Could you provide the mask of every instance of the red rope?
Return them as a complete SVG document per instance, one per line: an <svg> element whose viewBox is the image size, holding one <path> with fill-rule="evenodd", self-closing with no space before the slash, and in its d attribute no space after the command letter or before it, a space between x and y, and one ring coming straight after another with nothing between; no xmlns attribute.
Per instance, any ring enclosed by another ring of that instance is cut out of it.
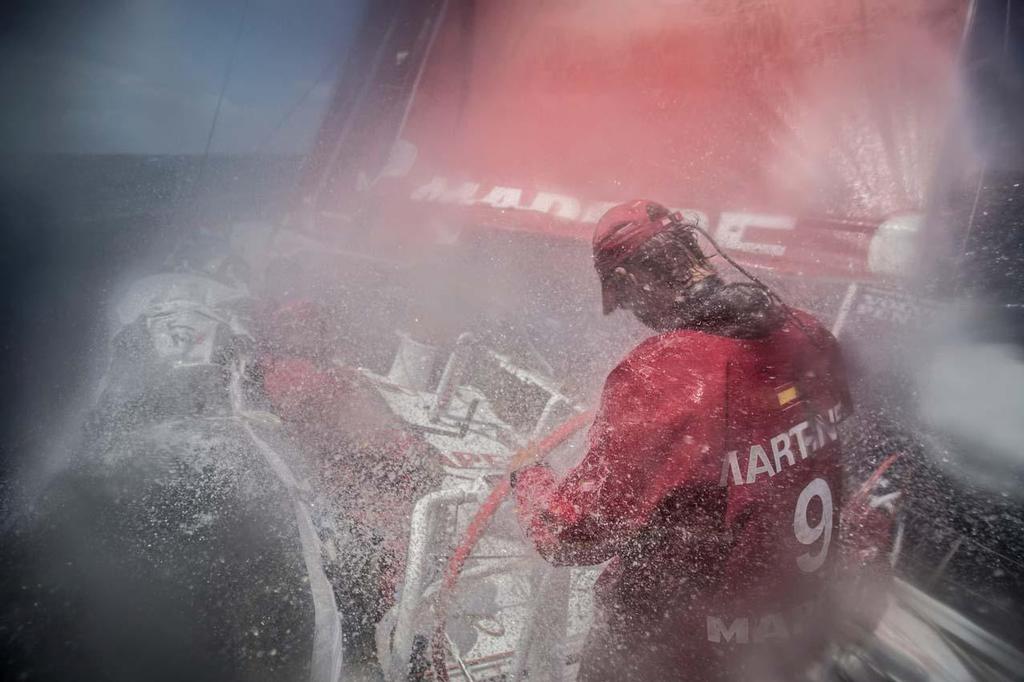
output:
<svg viewBox="0 0 1024 682"><path fill-rule="evenodd" d="M449 680L445 658L446 649L445 632L447 613L460 575L466 561L496 512L512 488L506 476L492 490L477 511L466 530L465 536L449 559L437 600L436 612L436 625L431 645L432 651L432 661L436 678L444 682ZM587 412L575 416L563 423L543 439L536 443L528 445L513 457L513 462L523 465L533 461L539 461L592 419L592 413Z"/></svg>
<svg viewBox="0 0 1024 682"><path fill-rule="evenodd" d="M853 510L866 499L870 491L889 468L902 456L902 452L896 452L891 454L885 459L860 488L850 501L848 509Z"/></svg>

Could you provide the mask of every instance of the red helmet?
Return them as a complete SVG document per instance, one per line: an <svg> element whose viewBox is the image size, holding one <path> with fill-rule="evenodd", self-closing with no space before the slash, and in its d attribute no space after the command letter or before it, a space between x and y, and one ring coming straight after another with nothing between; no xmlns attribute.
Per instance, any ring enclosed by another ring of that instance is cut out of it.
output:
<svg viewBox="0 0 1024 682"><path fill-rule="evenodd" d="M608 314L620 305L616 288L612 283L611 273L638 251L640 247L652 237L672 225L681 221L681 215L670 212L665 206L649 200L639 199L618 205L608 210L597 224L593 238L593 250L594 264L601 282L604 314Z"/></svg>

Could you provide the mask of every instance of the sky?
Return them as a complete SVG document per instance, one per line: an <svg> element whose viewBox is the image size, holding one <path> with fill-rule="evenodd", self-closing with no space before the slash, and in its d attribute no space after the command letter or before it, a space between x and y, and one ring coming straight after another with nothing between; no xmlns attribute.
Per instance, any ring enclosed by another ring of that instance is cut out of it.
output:
<svg viewBox="0 0 1024 682"><path fill-rule="evenodd" d="M311 145L348 44L358 27L365 0L38 0L13 0L0 11L0 90L4 112L0 117L0 152L134 153L139 154L203 153L236 37L240 34L210 153L303 152Z"/></svg>

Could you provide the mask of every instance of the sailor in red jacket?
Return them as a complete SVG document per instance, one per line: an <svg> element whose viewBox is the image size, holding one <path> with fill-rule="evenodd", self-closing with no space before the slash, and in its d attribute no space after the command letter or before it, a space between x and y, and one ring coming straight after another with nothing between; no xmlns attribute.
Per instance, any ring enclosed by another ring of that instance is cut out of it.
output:
<svg viewBox="0 0 1024 682"><path fill-rule="evenodd" d="M595 565L610 560L596 587L597 615L583 655L581 680L641 680L792 679L819 651L827 634L824 596L833 571L843 490L837 426L851 407L836 340L811 315L786 307L761 283L724 284L700 248L695 227L656 203L640 200L612 208L598 224L593 242L595 265L602 284L605 314L621 306L658 333L635 348L608 376L585 458L559 483L544 465L527 466L512 473L520 518L541 554L556 565Z"/></svg>

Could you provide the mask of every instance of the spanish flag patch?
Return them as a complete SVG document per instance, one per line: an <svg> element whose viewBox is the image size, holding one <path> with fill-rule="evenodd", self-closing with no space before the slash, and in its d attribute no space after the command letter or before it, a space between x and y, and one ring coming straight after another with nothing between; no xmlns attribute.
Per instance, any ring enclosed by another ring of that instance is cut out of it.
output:
<svg viewBox="0 0 1024 682"><path fill-rule="evenodd" d="M798 390L794 384L786 384L776 390L778 402L780 407L784 407L796 401L799 397Z"/></svg>

